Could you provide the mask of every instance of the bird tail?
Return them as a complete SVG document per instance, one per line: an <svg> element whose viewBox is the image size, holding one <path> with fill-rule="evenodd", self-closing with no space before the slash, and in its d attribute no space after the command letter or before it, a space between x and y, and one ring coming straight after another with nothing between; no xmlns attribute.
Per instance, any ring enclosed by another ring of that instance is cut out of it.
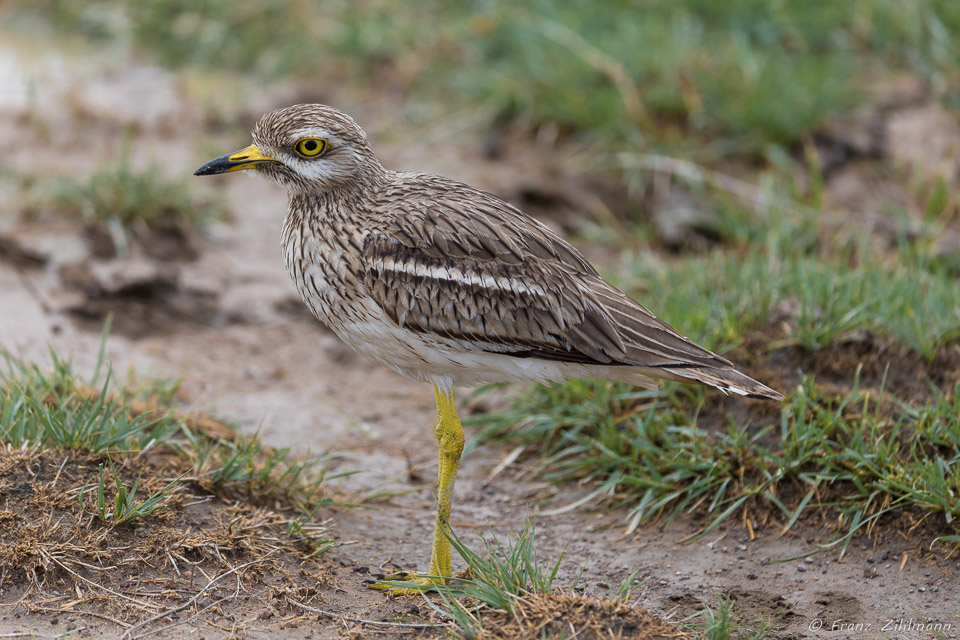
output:
<svg viewBox="0 0 960 640"><path fill-rule="evenodd" d="M687 383L694 383L713 387L725 392L753 398L775 400L782 400L784 396L780 393L755 380L733 368L707 367L619 367L604 376L621 380L645 388L655 388L656 384L652 379L664 379Z"/></svg>
<svg viewBox="0 0 960 640"><path fill-rule="evenodd" d="M732 393L743 396L762 399L781 400L785 397L780 393L755 380L735 369L705 368L677 368L669 370L683 381L691 381L716 388L727 393Z"/></svg>

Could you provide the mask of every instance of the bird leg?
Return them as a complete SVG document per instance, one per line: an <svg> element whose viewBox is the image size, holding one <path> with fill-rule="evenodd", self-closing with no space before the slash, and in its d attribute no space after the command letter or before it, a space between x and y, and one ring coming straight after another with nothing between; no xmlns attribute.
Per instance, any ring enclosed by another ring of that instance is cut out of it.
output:
<svg viewBox="0 0 960 640"><path fill-rule="evenodd" d="M462 426L458 418L452 391L444 392L435 387L439 418L437 431L439 450L438 490L437 499L437 512L429 573L435 576L450 577L452 572L449 524L452 507L452 500L455 481L465 440Z"/></svg>
<svg viewBox="0 0 960 640"><path fill-rule="evenodd" d="M431 556L428 573L420 576L404 571L391 573L369 584L370 588L380 590L387 590L395 594L417 593L432 586L446 583L446 579L452 575L452 561L451 544L448 536L454 486L465 439L463 429L457 414L452 391L443 391L434 386L438 415L438 422L435 431L439 447L439 461L437 503L437 510ZM408 581L417 583L422 588L401 588L383 584L384 581Z"/></svg>

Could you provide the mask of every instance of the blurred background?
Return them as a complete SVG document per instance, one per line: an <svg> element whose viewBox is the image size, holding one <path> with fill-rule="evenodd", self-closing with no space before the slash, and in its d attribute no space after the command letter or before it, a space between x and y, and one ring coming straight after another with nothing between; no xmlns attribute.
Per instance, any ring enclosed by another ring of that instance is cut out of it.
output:
<svg viewBox="0 0 960 640"><path fill-rule="evenodd" d="M302 100L331 103L355 115L389 164L398 168L444 172L496 191L608 255L659 253L717 261L771 243L793 256L857 265L877 251L909 252L914 267L958 270L955 189L958 174L960 61L955 35L960 27L960 10L950 0L880 0L832 3L703 0L608 2L419 2L409 6L389 1L332 2L161 1L144 3L65 1L4 3L0 71L5 92L0 104L7 155L0 176L5 218L71 212L122 244L127 229L175 219L197 225L226 214L216 203L196 203L202 186L177 182L205 157L239 146L259 114ZM950 331L941 337L900 336L929 357ZM750 303L752 321L763 321L770 310ZM775 281L767 297L790 298ZM820 337L804 335L792 335L815 347ZM732 334L700 338L730 341ZM714 331L693 325L693 334Z"/></svg>
<svg viewBox="0 0 960 640"><path fill-rule="evenodd" d="M445 174L496 193L565 234L612 281L688 336L730 357L751 375L789 395L783 406L737 400L672 383L656 393L593 380L474 396L465 402L474 441L504 441L511 447L468 448L462 483L486 486L495 474L510 505L554 501L556 485L530 482L574 480L593 505L619 507L594 536L594 514L562 510L580 557L598 558L590 571L624 578L642 564L659 577L653 601L696 600L705 589L756 579L769 597L785 583L759 556L808 554L805 539L785 537L776 551L760 548L748 574L711 574L717 548L664 567L649 559L734 514L750 536L808 526L845 552L854 535L880 536L879 521L906 540L877 558L901 557L899 579L863 582L860 568L830 566L836 590L858 585L852 597L864 611L910 594L912 611L943 609L957 583L904 564L960 540L960 218L960 3L955 0L574 0L562 1L237 0L6 0L0 7L0 346L25 360L47 359L49 345L74 357L79 371L94 369L105 321L112 317L108 354L117 371L183 380L165 401L216 412L272 445L351 452L347 468L373 470L349 479L348 488L394 491L404 506L377 504L398 527L344 524L340 532L418 557L404 533L414 520L429 527L428 473L433 403L429 391L360 360L308 315L283 269L278 242L286 195L266 183L233 176L195 181L191 174L202 162L249 145L249 130L262 113L297 102L329 103L356 117L386 167ZM674 525L660 542L627 538L628 550L613 547L642 523L698 510L711 524ZM465 519L507 518L517 532L521 515L477 489L457 505ZM800 587L794 604L812 615L821 602ZM678 567L697 577L664 600L680 579ZM373 550L356 548L354 561L373 563ZM547 544L557 552L567 543L547 530ZM782 604L760 598L763 615Z"/></svg>

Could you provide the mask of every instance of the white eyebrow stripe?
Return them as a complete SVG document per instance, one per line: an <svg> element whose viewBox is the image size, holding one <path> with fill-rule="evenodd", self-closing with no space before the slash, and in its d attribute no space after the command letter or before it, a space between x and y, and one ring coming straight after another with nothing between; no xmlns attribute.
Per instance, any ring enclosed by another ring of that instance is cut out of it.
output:
<svg viewBox="0 0 960 640"><path fill-rule="evenodd" d="M525 293L545 297L547 294L541 285L531 285L513 278L503 277L497 278L489 274L466 274L458 267L428 266L421 263L407 262L400 262L391 258L386 258L379 266L384 271L390 271L443 281L454 282L460 285L478 286L483 288L514 292L520 294Z"/></svg>

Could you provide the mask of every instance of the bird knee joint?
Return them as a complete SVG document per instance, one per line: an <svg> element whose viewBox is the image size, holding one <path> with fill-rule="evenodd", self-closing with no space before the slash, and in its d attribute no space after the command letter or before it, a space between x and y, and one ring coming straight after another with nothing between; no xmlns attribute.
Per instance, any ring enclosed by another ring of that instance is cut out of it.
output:
<svg viewBox="0 0 960 640"><path fill-rule="evenodd" d="M462 453L464 446L465 439L462 432L456 433L447 432L443 436L440 442L440 447L442 454L454 457L458 459Z"/></svg>

